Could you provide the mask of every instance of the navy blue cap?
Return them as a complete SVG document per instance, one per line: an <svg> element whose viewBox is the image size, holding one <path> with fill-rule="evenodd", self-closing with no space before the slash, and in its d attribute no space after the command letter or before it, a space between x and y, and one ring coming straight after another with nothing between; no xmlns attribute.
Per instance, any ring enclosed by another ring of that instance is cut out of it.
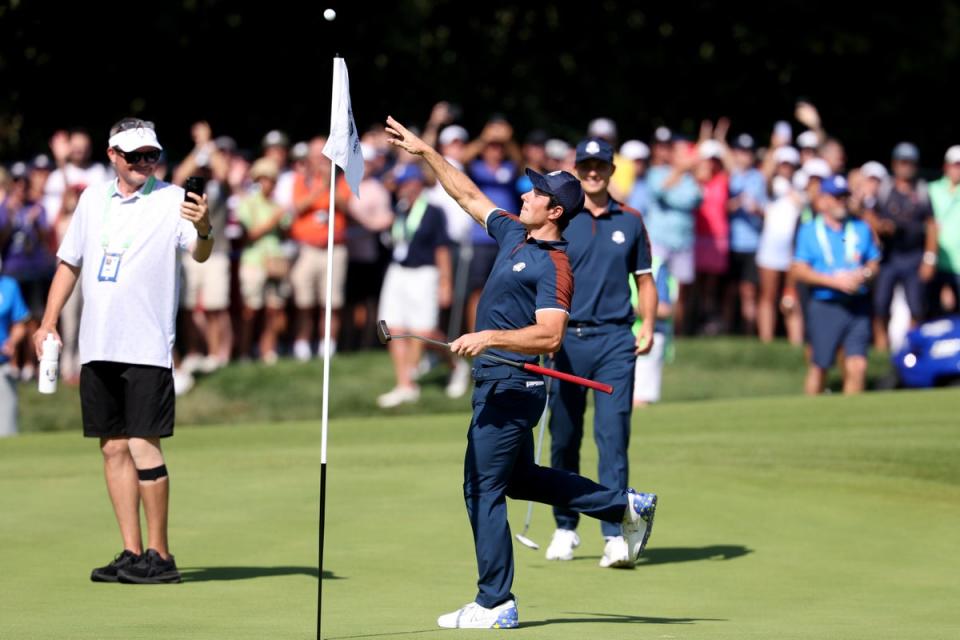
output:
<svg viewBox="0 0 960 640"><path fill-rule="evenodd" d="M526 175L531 181L534 188L552 196L559 205L563 207L565 216L570 217L577 214L584 206L584 196L580 180L566 171L555 171L544 175L527 168Z"/></svg>
<svg viewBox="0 0 960 640"><path fill-rule="evenodd" d="M735 137L732 147L735 149L746 150L753 150L755 147L755 142L753 137L747 133L742 133Z"/></svg>
<svg viewBox="0 0 960 640"><path fill-rule="evenodd" d="M613 163L614 155L614 150L610 143L600 138L592 137L580 141L577 145L576 152L575 162L579 163L586 160L595 159L611 164Z"/></svg>
<svg viewBox="0 0 960 640"><path fill-rule="evenodd" d="M894 147L892 154L892 160L910 162L915 164L919 162L919 150L915 144L908 142L901 142Z"/></svg>
<svg viewBox="0 0 960 640"><path fill-rule="evenodd" d="M424 183L425 178L423 173L419 166L415 163L409 163L407 164L397 165L394 169L394 176L397 185L401 185L412 180L417 180Z"/></svg>
<svg viewBox="0 0 960 640"><path fill-rule="evenodd" d="M820 192L829 195L837 197L847 195L849 195L850 191L848 183L844 176L838 174L829 177L822 180L820 187Z"/></svg>

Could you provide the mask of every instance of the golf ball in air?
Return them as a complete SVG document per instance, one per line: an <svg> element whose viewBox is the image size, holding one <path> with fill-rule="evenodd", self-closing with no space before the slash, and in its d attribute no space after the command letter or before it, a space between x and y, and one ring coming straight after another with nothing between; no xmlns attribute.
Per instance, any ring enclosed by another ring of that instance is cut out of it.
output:
<svg viewBox="0 0 960 640"><path fill-rule="evenodd" d="M336 17L336 11L331 8L327 8L323 14L324 18L328 21L333 21Z"/></svg>

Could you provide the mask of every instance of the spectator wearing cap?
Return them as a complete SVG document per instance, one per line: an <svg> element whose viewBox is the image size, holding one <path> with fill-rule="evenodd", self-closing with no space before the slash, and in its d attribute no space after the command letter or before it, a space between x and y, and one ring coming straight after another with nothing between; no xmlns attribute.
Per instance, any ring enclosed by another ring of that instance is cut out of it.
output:
<svg viewBox="0 0 960 640"><path fill-rule="evenodd" d="M424 189L425 178L417 163L401 165L401 172L395 176L397 201L391 233L393 254L382 285L378 315L397 334L431 335L436 331L440 308L449 306L452 295L452 269L445 215L442 210L430 204ZM392 340L388 345L396 380L395 388L377 397L377 405L383 409L418 401L420 390L412 378L422 355L422 342L415 340Z"/></svg>
<svg viewBox="0 0 960 640"><path fill-rule="evenodd" d="M92 146L89 134L85 129L78 128L68 131L56 131L50 139L50 148L55 168L46 181L43 199L44 208L52 214L60 210L61 200L68 188L77 188L82 192L87 186L101 184L113 178L113 171L103 164L92 160Z"/></svg>
<svg viewBox="0 0 960 640"><path fill-rule="evenodd" d="M674 136L673 132L667 126L659 126L654 131L651 141L651 150L650 167L665 165L670 164L673 150Z"/></svg>
<svg viewBox="0 0 960 640"><path fill-rule="evenodd" d="M850 210L852 214L862 217L869 212L875 215L881 190L885 188L890 176L884 165L876 161L868 161L861 166L857 172L851 172L850 179L852 193L849 204Z"/></svg>
<svg viewBox="0 0 960 640"><path fill-rule="evenodd" d="M203 179L214 240L214 247L208 259L202 263L188 259L183 261L184 285L182 292L182 304L187 354L180 367L189 374L198 371L209 373L225 365L229 360L232 349L232 324L229 311L230 297L231 269L227 233L230 161L231 148L236 146L232 139L214 138L211 127L206 121L198 121L192 125L190 133L195 146L173 172L172 182L182 187L190 176L197 176ZM202 316L202 323L196 321Z"/></svg>
<svg viewBox="0 0 960 640"><path fill-rule="evenodd" d="M19 346L26 334L26 323L30 317L30 312L21 294L18 284L14 278L0 274L0 438L13 436L18 433L18 415L17 380L10 364L11 357L17 352Z"/></svg>
<svg viewBox="0 0 960 640"><path fill-rule="evenodd" d="M947 150L944 157L943 176L929 185L929 194L938 230L937 276L931 291L931 309L941 313L946 305L942 303L944 289L948 292L947 297L952 299L953 312L960 312L960 145L954 145Z"/></svg>
<svg viewBox="0 0 960 640"><path fill-rule="evenodd" d="M798 305L778 305L781 289L787 290L786 282L793 254L793 245L803 197L794 187L794 177L800 163L800 154L794 147L780 146L772 152L773 172L756 259L759 276L759 293L757 313L758 334L762 342L771 342L776 334L777 318L777 307L781 307L788 340L791 344L800 345L802 341L802 318Z"/></svg>
<svg viewBox="0 0 960 640"><path fill-rule="evenodd" d="M619 201L626 202L636 178L633 164L622 157L616 151L618 144L618 129L616 124L611 118L600 117L592 120L588 125L587 136L605 140L614 150L614 160L615 170L609 185L610 195Z"/></svg>
<svg viewBox="0 0 960 640"><path fill-rule="evenodd" d="M701 159L694 172L703 193L703 198L695 213L695 255L698 316L704 317L706 334L719 332L719 320L718 315L721 278L728 270L729 243L729 220L726 209L729 191L728 176L724 167L725 145L719 141L707 138L698 143L697 151Z"/></svg>
<svg viewBox="0 0 960 640"><path fill-rule="evenodd" d="M55 266L55 259L50 250L52 230L41 199L42 192L31 189L31 167L20 161L11 167L12 185L5 199L0 205L0 261L3 273L15 279L31 313L28 331L34 331L41 316ZM29 351L16 354L13 360L24 379L31 379L35 371L35 361Z"/></svg>
<svg viewBox="0 0 960 640"><path fill-rule="evenodd" d="M267 132L261 141L262 153L263 157L272 159L279 168L279 172L273 193L272 200L281 206L292 209L293 203L293 189L294 173L290 166L290 143L288 135L280 130L275 129Z"/></svg>
<svg viewBox="0 0 960 640"><path fill-rule="evenodd" d="M670 146L669 152L660 152L666 164L652 166L647 175L647 185L650 201L649 210L643 214L652 245L653 257L668 263L668 268L679 284L679 295L674 310L677 327L681 332L685 326L685 309L690 287L695 281L694 236L695 212L702 199L702 191L692 172L700 160L695 147L682 138L677 138Z"/></svg>
<svg viewBox="0 0 960 640"><path fill-rule="evenodd" d="M575 159L575 149L569 145L566 141L556 138L550 138L545 145L545 171L548 173L555 171L561 170L570 172L574 171Z"/></svg>
<svg viewBox="0 0 960 640"><path fill-rule="evenodd" d="M799 152L801 165L811 159L818 157L819 138L816 132L812 130L806 130L797 135L796 140L796 146Z"/></svg>
<svg viewBox="0 0 960 640"><path fill-rule="evenodd" d="M730 328L735 326L737 300L739 300L739 316L742 332L750 336L756 331L756 305L759 280L756 263L756 257L763 221L763 214L767 199L767 189L766 180L761 170L756 167L755 141L751 135L744 133L734 138L730 179L730 198L727 205L730 217L730 280L725 301L725 317Z"/></svg>
<svg viewBox="0 0 960 640"><path fill-rule="evenodd" d="M650 158L650 149L648 145L638 140L628 140L621 145L620 155L624 160L633 164L634 168L634 181L628 192L626 201L629 206L643 213L649 208L646 175Z"/></svg>
<svg viewBox="0 0 960 640"><path fill-rule="evenodd" d="M893 180L880 189L875 214L868 213L866 218L879 238L883 253L874 288L874 335L876 348L888 352L890 345L887 330L895 286L902 285L914 326L924 319L925 287L935 274L937 253L937 231L926 182L918 178L919 151L913 143L903 142L895 146L892 155L892 168Z"/></svg>
<svg viewBox="0 0 960 640"><path fill-rule="evenodd" d="M555 357L556 369L586 378L604 380L614 387L613 395L594 393L594 431L599 453L598 481L608 487L626 490L628 483L628 450L630 436L633 381L636 357L652 350L658 297L651 272L650 244L641 213L624 206L610 195L609 185L615 170L613 146L602 138L586 138L576 146L576 168L585 197L583 209L574 216L564 232L575 285L565 337ZM560 381L550 403L551 467L578 474L588 390L581 386ZM546 552L547 560L570 560L579 541L576 531L579 515L567 508L554 507L557 529ZM603 522L600 530L606 541L600 567L626 567L634 564L618 524ZM630 279L639 291L637 309L631 303ZM640 315L644 323L636 336L631 332L635 316Z"/></svg>
<svg viewBox="0 0 960 640"><path fill-rule="evenodd" d="M810 300L806 316L808 336L812 347L812 356L805 382L805 393L813 395L823 392L827 372L833 365L837 351L841 346L844 351L843 374L843 391L848 394L861 392L864 388L871 329L868 284L876 276L880 255L872 230L865 222L848 215L845 199L850 195L846 179L841 176L831 176L823 181L814 203L816 215L812 222L804 223L798 231L792 269L797 279L810 285Z"/></svg>
<svg viewBox="0 0 960 640"><path fill-rule="evenodd" d="M549 137L545 131L536 129L528 133L521 148L524 169L528 168L538 173L547 173L547 157L545 147ZM524 171L516 180L516 190L518 197L532 188L532 183Z"/></svg>
<svg viewBox="0 0 960 640"><path fill-rule="evenodd" d="M245 231L245 242L240 259L239 276L243 307L240 352L245 358L250 352L257 316L263 314L263 328L259 336L258 353L261 360L269 366L277 361L277 337L287 328L285 308L290 295L290 285L288 279L290 263L282 248L282 231L290 225L289 210L275 200L274 196L279 174L279 166L274 158L265 156L253 163L249 176L257 187L238 203L236 218Z"/></svg>
<svg viewBox="0 0 960 640"><path fill-rule="evenodd" d="M308 361L313 355L311 342L315 327L321 339L324 333L325 306L331 306L330 353L334 353L340 326L340 310L343 306L348 258L346 245L347 221L346 216L351 196L350 189L342 173L336 182L333 207L330 201L331 162L323 153L326 137L315 137L310 141L304 172L296 174L294 182L294 219L290 229L290 237L298 244L298 254L290 273L294 302L297 309L296 338L294 344L294 356L301 361ZM331 207L334 211L334 249L330 260L333 270L332 277L333 283L331 300L326 300L327 240ZM313 312L319 306L319 325L314 325Z"/></svg>

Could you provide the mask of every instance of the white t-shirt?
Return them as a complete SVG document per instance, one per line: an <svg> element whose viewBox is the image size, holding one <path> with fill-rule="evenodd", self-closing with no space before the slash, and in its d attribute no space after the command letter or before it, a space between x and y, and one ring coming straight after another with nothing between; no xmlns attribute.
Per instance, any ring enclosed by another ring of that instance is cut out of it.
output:
<svg viewBox="0 0 960 640"><path fill-rule="evenodd" d="M180 216L179 207L185 195L182 188L160 181L149 182L130 198L123 198L116 188L115 181L88 187L82 195L57 255L68 264L81 267L80 281L84 301L80 325L79 346L80 362L105 361L171 367L179 292L179 271L178 250L191 250L198 236L193 224ZM105 265L107 254L119 255L119 263L114 256L109 266Z"/></svg>

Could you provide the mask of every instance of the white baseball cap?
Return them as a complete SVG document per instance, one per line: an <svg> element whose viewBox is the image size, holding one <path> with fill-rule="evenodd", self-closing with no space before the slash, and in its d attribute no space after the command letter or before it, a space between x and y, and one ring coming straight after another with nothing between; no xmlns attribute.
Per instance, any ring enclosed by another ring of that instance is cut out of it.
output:
<svg viewBox="0 0 960 640"><path fill-rule="evenodd" d="M708 139L700 143L697 148L698 153L701 158L708 159L718 159L723 157L723 145L716 140Z"/></svg>
<svg viewBox="0 0 960 640"><path fill-rule="evenodd" d="M876 161L867 161L861 168L861 174L865 177L872 178L883 181L887 179L889 174L884 165Z"/></svg>
<svg viewBox="0 0 960 640"><path fill-rule="evenodd" d="M132 152L140 148L147 147L163 150L163 148L159 143L154 129L146 127L136 127L119 132L108 139L108 146L112 148L118 148L124 152Z"/></svg>
<svg viewBox="0 0 960 640"><path fill-rule="evenodd" d="M796 141L797 146L801 149L816 149L819 145L819 139L816 133L810 130L806 130L797 136Z"/></svg>
<svg viewBox="0 0 960 640"><path fill-rule="evenodd" d="M802 169L807 176L811 177L815 177L823 179L829 177L832 173L828 163L821 158L811 158L803 164Z"/></svg>
<svg viewBox="0 0 960 640"><path fill-rule="evenodd" d="M547 141L545 145L545 152L548 157L554 160L565 160L570 151L571 148L569 144L563 140L554 138Z"/></svg>
<svg viewBox="0 0 960 640"><path fill-rule="evenodd" d="M464 127L457 125L449 125L440 132L438 140L440 145L446 145L455 141L466 142L470 139L467 131Z"/></svg>
<svg viewBox="0 0 960 640"><path fill-rule="evenodd" d="M650 152L648 145L638 140L628 140L621 145L619 152L621 156L628 160L645 160L649 158Z"/></svg>
<svg viewBox="0 0 960 640"><path fill-rule="evenodd" d="M955 164L960 163L960 145L953 145L947 149L944 158L945 163L950 164Z"/></svg>
<svg viewBox="0 0 960 640"><path fill-rule="evenodd" d="M615 124L611 119L601 117L591 121L588 126L588 137L613 138L617 136L617 129Z"/></svg>
<svg viewBox="0 0 960 640"><path fill-rule="evenodd" d="M782 164L784 163L796 166L800 166L800 156L798 150L791 146L780 146L773 153L773 157L776 164Z"/></svg>

